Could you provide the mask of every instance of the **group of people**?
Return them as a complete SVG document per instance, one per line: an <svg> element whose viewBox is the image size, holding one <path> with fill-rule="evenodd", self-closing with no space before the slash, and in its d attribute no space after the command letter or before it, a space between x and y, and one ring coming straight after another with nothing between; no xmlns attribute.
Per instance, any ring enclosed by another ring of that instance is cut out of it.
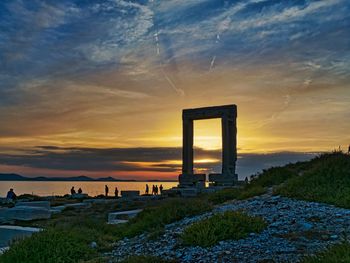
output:
<svg viewBox="0 0 350 263"><path fill-rule="evenodd" d="M163 190L163 188L162 183L158 188L158 185L152 185L152 190L151 195L155 195L162 194ZM149 191L150 190L148 184L146 184L145 194L148 195L150 194Z"/></svg>
<svg viewBox="0 0 350 263"><path fill-rule="evenodd" d="M77 193L74 188L74 186L73 186L70 191L71 193L71 195L73 195ZM78 189L78 194L82 194L83 193L81 188Z"/></svg>
<svg viewBox="0 0 350 263"><path fill-rule="evenodd" d="M106 184L105 186L105 196L108 197L109 192L109 188ZM115 187L115 189L114 193L115 197L118 197L119 193L119 191L117 187ZM73 186L70 191L71 193L71 195L73 195L77 193L75 190L75 187ZM78 194L82 194L83 192L81 188L78 189Z"/></svg>

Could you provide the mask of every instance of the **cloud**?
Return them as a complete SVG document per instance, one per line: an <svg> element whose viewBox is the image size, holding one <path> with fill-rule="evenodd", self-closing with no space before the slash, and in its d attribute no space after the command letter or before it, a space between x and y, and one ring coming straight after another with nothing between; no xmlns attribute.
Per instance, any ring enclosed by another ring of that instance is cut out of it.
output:
<svg viewBox="0 0 350 263"><path fill-rule="evenodd" d="M39 146L29 151L23 152L23 154L0 154L0 165L6 165L45 169L51 169L59 171L99 171L102 173L108 171L129 171L140 172L144 171L159 172L167 172L180 173L181 167L181 148L177 147L130 148L112 148L106 149L74 147ZM280 152L281 153L257 154L239 154L237 164L237 172L241 179L245 177L272 166L277 166L292 162L307 160L315 156L315 153ZM197 159L202 159L221 160L221 150L206 150L199 148L195 149ZM210 161L194 165L197 167L211 171L220 172L220 162Z"/></svg>

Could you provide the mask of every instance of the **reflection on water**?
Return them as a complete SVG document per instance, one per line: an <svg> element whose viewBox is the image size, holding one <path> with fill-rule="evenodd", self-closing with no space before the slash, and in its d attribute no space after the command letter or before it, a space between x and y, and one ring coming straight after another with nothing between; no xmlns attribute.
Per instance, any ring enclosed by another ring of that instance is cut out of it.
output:
<svg viewBox="0 0 350 263"><path fill-rule="evenodd" d="M139 190L141 194L145 192L145 186L147 183L150 187L154 184L159 186L161 184L163 185L164 189L168 189L172 187L177 186L178 182L83 182L79 181L73 182L39 182L17 181L0 181L0 197L4 197L9 189L12 187L17 195L25 194L32 194L41 196L62 195L69 194L72 186L77 190L82 187L83 192L91 196L96 196L100 194L104 194L104 188L107 184L111 193L113 196L115 187L118 187L119 192L125 190Z"/></svg>

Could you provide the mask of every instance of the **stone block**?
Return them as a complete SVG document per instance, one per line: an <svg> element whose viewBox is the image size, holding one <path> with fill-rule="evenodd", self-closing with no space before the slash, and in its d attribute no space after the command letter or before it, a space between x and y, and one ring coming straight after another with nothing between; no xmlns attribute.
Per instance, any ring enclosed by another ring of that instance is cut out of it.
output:
<svg viewBox="0 0 350 263"><path fill-rule="evenodd" d="M179 177L179 187L197 187L201 188L205 187L206 175L204 174L180 174Z"/></svg>
<svg viewBox="0 0 350 263"><path fill-rule="evenodd" d="M121 196L124 198L129 198L138 197L140 195L140 191L128 190L123 190L125 191L121 191Z"/></svg>
<svg viewBox="0 0 350 263"><path fill-rule="evenodd" d="M50 209L50 202L48 201L34 201L24 202L20 201L15 204L15 207L23 207L27 206L32 207L37 207L41 208Z"/></svg>
<svg viewBox="0 0 350 263"><path fill-rule="evenodd" d="M24 238L29 236L33 234L34 233L41 231L43 229L30 227L10 226L4 225L0 227L0 247L5 247L9 246L11 241Z"/></svg>
<svg viewBox="0 0 350 263"><path fill-rule="evenodd" d="M108 214L108 223L111 224L115 224L124 223L128 222L128 220L134 217L143 210L141 209L137 209L135 210L121 211L117 212L113 212Z"/></svg>
<svg viewBox="0 0 350 263"><path fill-rule="evenodd" d="M21 206L17 206L6 210L5 215L7 219L18 220L28 221L40 219L48 219L51 217L51 213L49 209L39 207Z"/></svg>

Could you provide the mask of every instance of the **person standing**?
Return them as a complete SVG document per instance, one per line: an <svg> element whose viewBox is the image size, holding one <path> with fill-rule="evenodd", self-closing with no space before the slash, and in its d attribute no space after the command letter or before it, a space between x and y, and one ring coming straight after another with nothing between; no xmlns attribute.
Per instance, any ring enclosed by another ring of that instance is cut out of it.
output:
<svg viewBox="0 0 350 263"><path fill-rule="evenodd" d="M118 194L119 192L117 187L115 187L115 192L114 190L115 197L118 197Z"/></svg>
<svg viewBox="0 0 350 263"><path fill-rule="evenodd" d="M348 154L350 154L350 143L348 149Z"/></svg>
<svg viewBox="0 0 350 263"><path fill-rule="evenodd" d="M105 185L105 195L107 198L109 191L109 189L107 185Z"/></svg>
<svg viewBox="0 0 350 263"><path fill-rule="evenodd" d="M159 188L160 194L162 194L163 188L162 183Z"/></svg>
<svg viewBox="0 0 350 263"><path fill-rule="evenodd" d="M148 195L149 193L149 187L147 183L146 185L145 194Z"/></svg>
<svg viewBox="0 0 350 263"><path fill-rule="evenodd" d="M152 195L156 194L155 193L155 185L152 185Z"/></svg>

